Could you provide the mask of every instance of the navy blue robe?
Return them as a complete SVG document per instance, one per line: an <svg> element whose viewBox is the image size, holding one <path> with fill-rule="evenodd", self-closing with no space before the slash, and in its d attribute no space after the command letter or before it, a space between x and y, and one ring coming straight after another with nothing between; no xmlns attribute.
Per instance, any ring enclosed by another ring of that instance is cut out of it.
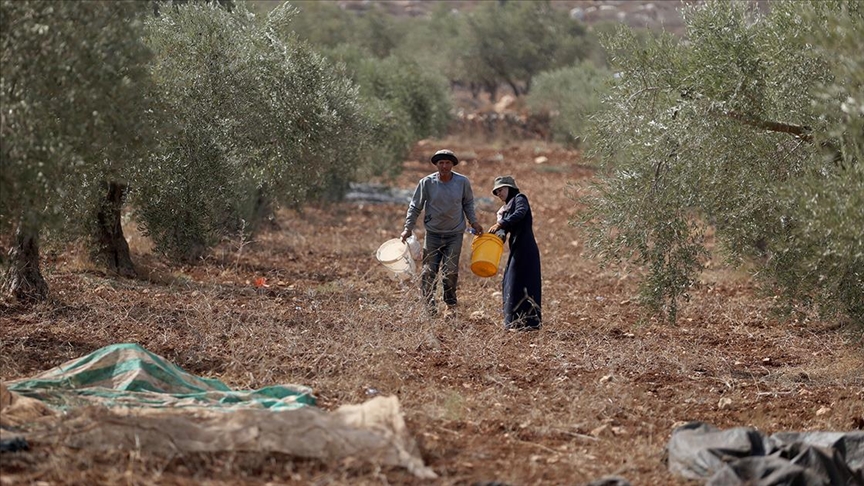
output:
<svg viewBox="0 0 864 486"><path fill-rule="evenodd" d="M533 219L527 196L518 192L506 205L499 226L509 234L509 245L510 251L504 275L502 289L503 297L504 323L506 328L525 329L535 329L541 326L541 268L539 251L533 231Z"/></svg>

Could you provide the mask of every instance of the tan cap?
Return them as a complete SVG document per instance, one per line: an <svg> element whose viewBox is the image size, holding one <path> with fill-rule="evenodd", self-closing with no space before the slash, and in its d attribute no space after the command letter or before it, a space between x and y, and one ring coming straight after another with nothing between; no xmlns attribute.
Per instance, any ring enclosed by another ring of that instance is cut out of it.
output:
<svg viewBox="0 0 864 486"><path fill-rule="evenodd" d="M452 161L454 166L459 164L459 160L451 150L443 149L436 152L431 158L431 163L435 164L440 160L444 159Z"/></svg>
<svg viewBox="0 0 864 486"><path fill-rule="evenodd" d="M513 177L511 176L500 176L495 178L493 187L492 192L494 193L498 189L502 187L511 187L518 190L518 186L517 186Z"/></svg>

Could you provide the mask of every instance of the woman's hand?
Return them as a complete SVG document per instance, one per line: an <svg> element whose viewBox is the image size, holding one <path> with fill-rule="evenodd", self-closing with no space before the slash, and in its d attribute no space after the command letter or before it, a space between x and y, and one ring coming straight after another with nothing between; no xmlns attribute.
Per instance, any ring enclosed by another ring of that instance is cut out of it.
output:
<svg viewBox="0 0 864 486"><path fill-rule="evenodd" d="M490 233L494 233L500 229L501 228L499 223L495 223L489 228L488 232Z"/></svg>

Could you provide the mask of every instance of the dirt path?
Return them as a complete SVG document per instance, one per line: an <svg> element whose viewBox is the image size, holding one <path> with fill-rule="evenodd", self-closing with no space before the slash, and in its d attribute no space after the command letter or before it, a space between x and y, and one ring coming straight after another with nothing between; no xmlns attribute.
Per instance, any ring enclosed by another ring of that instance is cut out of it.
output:
<svg viewBox="0 0 864 486"><path fill-rule="evenodd" d="M429 484L470 484L495 481L510 484L583 484L607 474L623 475L634 484L686 484L666 471L661 456L674 425L698 419L720 427L753 426L768 433L784 430L848 430L861 426L864 409L864 358L861 337L823 323L777 320L770 312L770 298L757 298L750 280L715 263L680 314L678 326L668 326L639 311L633 275L618 268L604 268L584 257L584 243L577 229L567 223L575 214L571 183L584 183L593 173L575 154L539 142L480 147L451 140L419 144L395 185L408 190L434 167L425 160L438 148L449 146L465 161L455 169L472 178L484 227L492 224L497 206L489 193L495 175L512 174L531 201L543 265L544 329L536 334L506 333L500 328L500 278L481 279L470 274L465 251L460 282L461 317L454 322L423 317L415 285L395 283L373 256L378 244L399 234L407 205L351 203L280 214L280 227L245 244L225 243L202 265L185 268L167 267L135 233L129 242L144 279L110 280L66 252L49 263L47 277L55 299L34 309L4 308L0 316L0 378L21 378L115 342L137 342L193 373L217 377L236 387L252 388L279 383L299 383L313 387L323 408L360 402L375 394L397 394L426 461L442 478ZM227 484L415 484L405 471L375 469L358 462L322 464L271 455L215 454L166 458L140 451L96 455L86 451L36 450L3 461L4 482L92 483ZM253 285L262 276L267 287Z"/></svg>

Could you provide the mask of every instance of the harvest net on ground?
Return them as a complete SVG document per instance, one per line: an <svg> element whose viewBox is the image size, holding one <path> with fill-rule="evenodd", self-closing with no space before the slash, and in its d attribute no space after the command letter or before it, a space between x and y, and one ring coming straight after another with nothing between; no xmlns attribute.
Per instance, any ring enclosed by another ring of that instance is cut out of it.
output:
<svg viewBox="0 0 864 486"><path fill-rule="evenodd" d="M330 413L317 409L311 388L294 385L271 386L255 390L232 390L219 380L198 377L187 372L136 344L114 344L35 376L0 386L0 424L3 428L3 439L61 444L76 449L145 449L157 453L238 451L279 452L298 457L331 460L356 457L378 464L404 467L419 478L436 477L435 473L425 466L407 429L396 397L377 397L358 405L345 405ZM35 422L45 424L20 433L17 427Z"/></svg>

